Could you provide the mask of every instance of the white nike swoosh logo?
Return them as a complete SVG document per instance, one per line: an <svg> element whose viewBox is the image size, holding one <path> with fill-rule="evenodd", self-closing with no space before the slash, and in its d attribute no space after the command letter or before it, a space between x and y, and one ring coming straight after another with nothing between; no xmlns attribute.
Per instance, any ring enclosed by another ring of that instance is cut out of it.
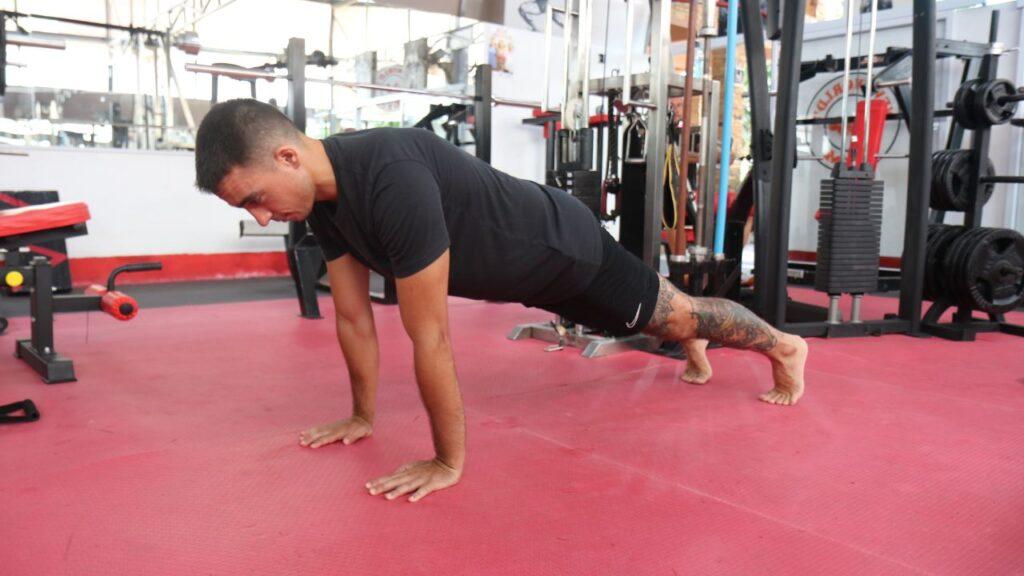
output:
<svg viewBox="0 0 1024 576"><path fill-rule="evenodd" d="M626 327L630 329L634 327L636 324L639 318L640 313L642 308L642 301L638 306L635 317L634 318L631 323L626 323Z"/></svg>

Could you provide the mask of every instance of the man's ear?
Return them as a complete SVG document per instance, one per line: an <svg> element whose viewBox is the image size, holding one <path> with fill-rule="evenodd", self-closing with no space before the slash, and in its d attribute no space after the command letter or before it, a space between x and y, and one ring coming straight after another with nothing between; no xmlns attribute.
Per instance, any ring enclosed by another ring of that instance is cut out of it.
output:
<svg viewBox="0 0 1024 576"><path fill-rule="evenodd" d="M292 168L297 168L300 164L299 154L297 148L292 144L282 144L274 150L274 159L276 163Z"/></svg>

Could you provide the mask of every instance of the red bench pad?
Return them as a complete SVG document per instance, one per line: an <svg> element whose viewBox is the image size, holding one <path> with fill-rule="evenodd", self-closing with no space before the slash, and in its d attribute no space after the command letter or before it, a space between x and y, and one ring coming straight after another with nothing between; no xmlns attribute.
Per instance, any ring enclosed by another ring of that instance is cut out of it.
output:
<svg viewBox="0 0 1024 576"><path fill-rule="evenodd" d="M58 202L4 210L0 210L0 238L66 227L84 223L90 219L90 215L87 205L82 202Z"/></svg>

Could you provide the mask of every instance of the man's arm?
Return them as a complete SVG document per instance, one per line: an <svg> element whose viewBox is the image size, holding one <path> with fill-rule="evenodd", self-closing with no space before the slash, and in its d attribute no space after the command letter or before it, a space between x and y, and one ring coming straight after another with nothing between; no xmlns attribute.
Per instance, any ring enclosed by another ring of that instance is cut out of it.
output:
<svg viewBox="0 0 1024 576"><path fill-rule="evenodd" d="M348 367L353 397L353 415L361 417L371 424L375 416L376 393L379 377L379 348L369 292L369 270L351 255L346 255L327 264L329 281L334 302L337 337Z"/></svg>
<svg viewBox="0 0 1024 576"><path fill-rule="evenodd" d="M376 392L379 379L379 350L369 292L369 270L350 255L345 255L327 263L328 276L335 307L335 318L337 337L348 368L353 401L353 412L352 417L307 430L300 435L300 444L315 448L338 441L349 444L371 434L376 411Z"/></svg>
<svg viewBox="0 0 1024 576"><path fill-rule="evenodd" d="M439 258L422 270L410 276L396 280L400 311L404 327L413 343L415 371L422 400L429 415L435 448L435 459L428 461L412 462L401 467L394 474L370 482L367 486L373 495L385 493L389 500L413 492L410 501L416 501L431 492L451 486L459 480L465 461L465 420L461 396L457 383L448 327L447 295L450 252L446 250Z"/></svg>

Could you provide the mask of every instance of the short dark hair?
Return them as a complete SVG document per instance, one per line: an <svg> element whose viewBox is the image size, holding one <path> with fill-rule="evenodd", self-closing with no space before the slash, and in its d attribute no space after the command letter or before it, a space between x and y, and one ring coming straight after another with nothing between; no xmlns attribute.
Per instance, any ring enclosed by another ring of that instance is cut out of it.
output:
<svg viewBox="0 0 1024 576"><path fill-rule="evenodd" d="M222 180L232 168L250 163L263 151L285 141L296 139L299 133L292 122L274 106L251 99L236 99L217 104L206 114L197 132L195 151L196 185L200 190L216 194Z"/></svg>

